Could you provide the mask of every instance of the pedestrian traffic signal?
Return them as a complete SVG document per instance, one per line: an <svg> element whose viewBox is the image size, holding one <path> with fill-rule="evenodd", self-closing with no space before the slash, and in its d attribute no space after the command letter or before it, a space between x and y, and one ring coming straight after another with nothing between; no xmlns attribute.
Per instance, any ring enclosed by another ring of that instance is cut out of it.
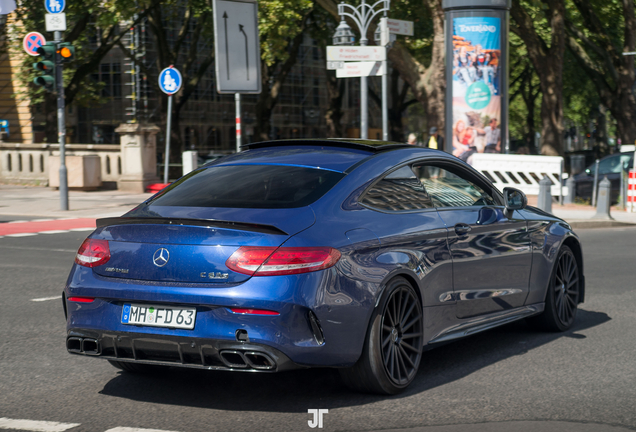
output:
<svg viewBox="0 0 636 432"><path fill-rule="evenodd" d="M70 44L71 43L65 42L59 45L58 53L59 53L62 61L65 62L69 62L73 60L75 56L75 47Z"/></svg>
<svg viewBox="0 0 636 432"><path fill-rule="evenodd" d="M37 77L32 81L37 85L43 87L48 91L55 91L55 67L56 45L54 42L49 42L40 47L36 50L40 60L32 65L37 72L43 72L43 74Z"/></svg>

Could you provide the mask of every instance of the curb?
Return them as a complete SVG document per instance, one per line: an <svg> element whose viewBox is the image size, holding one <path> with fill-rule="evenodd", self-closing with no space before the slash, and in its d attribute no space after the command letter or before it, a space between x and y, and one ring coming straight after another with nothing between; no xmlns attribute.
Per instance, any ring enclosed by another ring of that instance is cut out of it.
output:
<svg viewBox="0 0 636 432"><path fill-rule="evenodd" d="M617 228L636 227L636 224L633 223L621 222L614 220L599 220L591 219L589 220L583 220L565 221L574 229L584 229L607 228Z"/></svg>

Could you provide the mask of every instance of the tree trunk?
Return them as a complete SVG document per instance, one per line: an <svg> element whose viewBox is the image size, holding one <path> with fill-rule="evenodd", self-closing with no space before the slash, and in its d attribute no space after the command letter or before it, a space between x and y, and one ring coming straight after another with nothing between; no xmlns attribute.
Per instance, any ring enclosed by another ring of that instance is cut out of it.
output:
<svg viewBox="0 0 636 432"><path fill-rule="evenodd" d="M326 70L326 79L329 105L325 114L325 118L327 129L327 138L338 138L344 136L341 122L343 116L342 105L342 101L344 93L344 80L336 78L336 72L332 70ZM321 47L324 58L325 49Z"/></svg>
<svg viewBox="0 0 636 432"><path fill-rule="evenodd" d="M534 26L534 21L517 0L512 1L511 15L517 26L511 26L511 30L517 34L524 42L527 48L529 57L539 78L541 90L543 95L541 105L541 154L555 156L564 154L563 135L563 65L566 39L565 30L565 9L564 0L550 0L547 4L546 17L549 23L551 36L550 46L540 37Z"/></svg>
<svg viewBox="0 0 636 432"><path fill-rule="evenodd" d="M398 70L402 79L409 84L416 99L423 104L426 114L428 127L437 126L440 131L444 131L445 123L445 91L446 87L445 76L445 53L444 14L442 8L442 0L423 0L431 12L434 32L431 63L427 68L422 64L398 41L388 53L388 58L392 63L392 67ZM340 17L337 12L337 3L333 0L316 0L322 7L339 21Z"/></svg>

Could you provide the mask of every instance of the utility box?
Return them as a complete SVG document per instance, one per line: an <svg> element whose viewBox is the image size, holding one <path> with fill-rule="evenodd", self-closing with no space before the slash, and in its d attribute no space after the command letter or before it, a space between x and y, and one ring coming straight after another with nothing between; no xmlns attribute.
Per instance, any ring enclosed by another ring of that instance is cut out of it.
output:
<svg viewBox="0 0 636 432"><path fill-rule="evenodd" d="M101 158L97 155L84 155L80 156L66 156L65 161L67 170L68 188L86 190L95 190L102 186L101 167ZM59 188L60 183L59 179L60 159L59 155L52 155L48 157L49 169L49 186L53 188Z"/></svg>

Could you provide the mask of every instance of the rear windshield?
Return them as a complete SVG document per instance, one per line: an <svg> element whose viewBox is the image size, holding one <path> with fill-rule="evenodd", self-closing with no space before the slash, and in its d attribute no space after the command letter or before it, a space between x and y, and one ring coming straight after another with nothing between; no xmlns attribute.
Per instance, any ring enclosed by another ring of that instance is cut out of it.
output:
<svg viewBox="0 0 636 432"><path fill-rule="evenodd" d="M220 166L194 171L167 188L165 192L148 204L159 206L251 208L276 209L302 207L313 203L331 189L344 175L343 173L305 167L268 165L237 165L233 166Z"/></svg>

